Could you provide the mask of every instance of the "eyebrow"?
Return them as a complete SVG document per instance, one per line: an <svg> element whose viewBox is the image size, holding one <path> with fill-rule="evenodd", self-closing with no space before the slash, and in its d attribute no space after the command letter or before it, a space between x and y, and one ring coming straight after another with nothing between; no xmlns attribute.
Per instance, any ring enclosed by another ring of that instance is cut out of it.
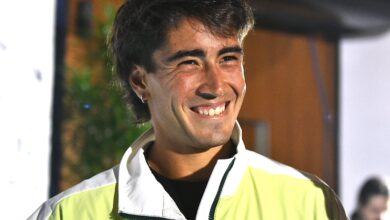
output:
<svg viewBox="0 0 390 220"><path fill-rule="evenodd" d="M193 49L195 50L181 50L177 52L171 56L167 58L168 63L169 62L172 62L176 60L181 59L181 58L190 56L195 57L204 58L205 56L205 52L203 50L197 49Z"/></svg>
<svg viewBox="0 0 390 220"><path fill-rule="evenodd" d="M168 63L169 62L172 62L176 60L180 59L184 57L189 57L187 56L203 58L206 56L204 51L200 49L195 49L193 50L181 50L177 52L171 56L166 59ZM234 47L229 47L223 48L218 52L218 56L219 56L226 53L238 53L242 54L243 53L243 49L241 47L237 46L232 46Z"/></svg>
<svg viewBox="0 0 390 220"><path fill-rule="evenodd" d="M226 53L238 53L243 54L243 49L241 47L237 46L232 46L234 47L227 47L222 49L218 52L218 56L219 56Z"/></svg>

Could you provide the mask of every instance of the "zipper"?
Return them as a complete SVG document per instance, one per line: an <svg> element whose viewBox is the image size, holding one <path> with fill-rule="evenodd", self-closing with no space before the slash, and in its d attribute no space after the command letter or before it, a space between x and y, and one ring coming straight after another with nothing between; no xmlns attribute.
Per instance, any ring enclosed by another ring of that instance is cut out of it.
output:
<svg viewBox="0 0 390 220"><path fill-rule="evenodd" d="M208 220L214 220L214 218L216 207L220 197L224 184L227 178L228 173L229 173L232 168L235 161L235 158L233 158L233 159L226 170L223 176L220 184L216 195L211 207Z"/></svg>

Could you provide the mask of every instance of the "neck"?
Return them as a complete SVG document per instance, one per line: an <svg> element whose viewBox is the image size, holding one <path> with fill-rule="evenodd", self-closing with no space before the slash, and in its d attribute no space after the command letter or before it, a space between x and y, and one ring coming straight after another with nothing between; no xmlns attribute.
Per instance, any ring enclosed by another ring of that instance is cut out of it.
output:
<svg viewBox="0 0 390 220"><path fill-rule="evenodd" d="M185 154L178 152L171 148L160 144L156 138L155 143L150 147L147 160L149 165L154 171L167 178L172 179L176 179L192 181L196 181L207 180L210 176L213 169L218 159L223 159L231 157L234 147L234 146L230 141L224 145L214 147L194 153Z"/></svg>

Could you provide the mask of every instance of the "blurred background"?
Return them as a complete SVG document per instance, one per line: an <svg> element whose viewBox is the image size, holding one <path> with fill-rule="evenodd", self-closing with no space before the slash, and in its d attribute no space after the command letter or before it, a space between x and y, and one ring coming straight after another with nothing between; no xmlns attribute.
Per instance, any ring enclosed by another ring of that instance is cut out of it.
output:
<svg viewBox="0 0 390 220"><path fill-rule="evenodd" d="M390 2L383 0L252 0L256 18L256 29L249 34L245 43L245 70L248 90L239 119L244 131L244 141L250 149L299 169L316 174L327 182L339 194L348 214L355 208L357 192L364 180L373 175L390 175L390 94ZM132 116L121 100L121 90L113 81L111 61L107 55L106 39L116 10L123 1L115 0L46 0L30 1L24 0L16 2L0 0L0 167L2 175L0 186L0 204L6 208L2 213L5 219L24 219L48 198L93 175L117 164L126 149L150 124L139 126L132 125Z"/></svg>

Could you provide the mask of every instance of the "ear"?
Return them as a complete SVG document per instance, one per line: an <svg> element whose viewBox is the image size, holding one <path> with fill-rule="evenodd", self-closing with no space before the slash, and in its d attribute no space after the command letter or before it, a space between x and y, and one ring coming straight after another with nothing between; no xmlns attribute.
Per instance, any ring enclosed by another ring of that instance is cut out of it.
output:
<svg viewBox="0 0 390 220"><path fill-rule="evenodd" d="M142 101L144 101L148 99L149 95L146 79L147 77L146 78L147 71L143 67L136 65L133 68L128 80L129 80L129 84L130 84L133 90L141 100Z"/></svg>

